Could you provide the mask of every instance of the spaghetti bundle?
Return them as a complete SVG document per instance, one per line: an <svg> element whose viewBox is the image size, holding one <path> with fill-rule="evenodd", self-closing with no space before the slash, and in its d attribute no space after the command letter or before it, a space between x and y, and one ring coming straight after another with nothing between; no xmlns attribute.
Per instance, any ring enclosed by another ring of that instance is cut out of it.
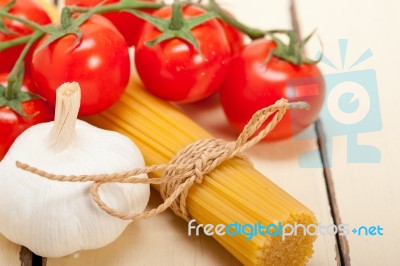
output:
<svg viewBox="0 0 400 266"><path fill-rule="evenodd" d="M300 229L297 233L283 238L278 232L263 233L251 231L259 225L267 226L273 224L271 228L279 230L277 225L293 224L297 223L306 226L317 223L314 214L307 208L253 168L249 162L238 158L233 158L223 163L204 177L201 184L195 184L189 191L186 202L188 214L200 224L225 225L233 224L237 226L250 225L246 230L233 235L226 234L222 235L213 233L213 237L241 262L246 265L303 265L311 256L313 251L312 247L315 237ZM132 80L120 101L108 110L98 115L86 118L87 121L102 128L117 131L129 137L136 143L143 153L147 165L162 164L168 163L175 155L179 151L197 140L211 138L210 134L171 105L145 92L138 83ZM151 174L155 178L159 178L161 174Z"/></svg>

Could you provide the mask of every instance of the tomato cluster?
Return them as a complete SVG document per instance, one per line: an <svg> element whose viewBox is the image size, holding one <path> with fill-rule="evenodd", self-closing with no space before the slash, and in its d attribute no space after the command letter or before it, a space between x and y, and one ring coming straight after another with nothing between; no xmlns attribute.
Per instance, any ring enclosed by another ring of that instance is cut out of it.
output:
<svg viewBox="0 0 400 266"><path fill-rule="evenodd" d="M99 12L103 15L93 15L79 25L80 37L75 34L68 34L55 40L49 31L36 43L32 46L25 59L25 75L23 89L37 93L42 97L21 103L25 116L18 115L7 106L0 107L0 160L15 138L25 129L34 124L52 120L55 103L55 91L63 82L76 81L81 85L82 97L80 115L91 115L105 110L117 101L124 91L130 76L130 61L128 50L131 45L135 47L135 66L144 86L155 95L166 100L182 103L189 103L203 99L220 90L222 106L229 121L239 132L256 111L273 103L283 97L291 101L308 100L312 108L310 112L300 111L292 111L269 137L271 140L285 138L301 131L316 119L324 97L324 84L319 70L314 64L304 63L296 65L273 54L277 44L271 40L263 39L246 44L244 34L221 18L211 17L192 27L188 26L189 21L207 14L207 10L197 5L184 5L180 10L181 19L172 25L176 10L171 6L164 6L158 9L143 9L138 13L125 11ZM50 20L45 11L32 0L17 0L15 5L7 12L40 25L50 24ZM9 31L0 30L0 43L23 37L32 33L34 29L23 23L4 17L2 22ZM6 85L6 78L20 55L24 45L20 45L0 51L0 82ZM295 94L286 88L291 80L309 76L319 89L319 93L305 99L300 87ZM92 9L100 4L105 7L120 3L119 0L65 0L66 5ZM0 0L0 9L8 4L12 0ZM176 26L180 24L188 32L180 33ZM151 14L152 19L148 19L144 14ZM143 0L154 4L156 0ZM234 18L227 10L225 15ZM296 117L295 124L289 117ZM78 17L78 11L73 17Z"/></svg>

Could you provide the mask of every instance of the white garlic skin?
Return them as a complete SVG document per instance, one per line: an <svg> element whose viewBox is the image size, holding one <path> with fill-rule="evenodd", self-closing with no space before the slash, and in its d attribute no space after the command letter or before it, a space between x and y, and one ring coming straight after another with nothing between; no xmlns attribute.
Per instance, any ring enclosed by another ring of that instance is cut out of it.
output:
<svg viewBox="0 0 400 266"><path fill-rule="evenodd" d="M77 119L75 130L77 134L69 147L57 153L49 146L48 137L50 131L53 126L53 122L41 124L31 127L18 137L6 156L0 163L0 232L11 241L25 246L38 255L45 257L59 257L68 255L81 250L96 249L107 245L115 240L124 230L130 222L111 216L100 209L91 198L90 193L91 182L79 183L52 181L19 169L14 165L17 160L51 173L68 175L95 174L103 174L126 171L143 167L145 163L139 150L133 142L126 137L117 133L97 128ZM110 183L100 187L100 196L107 205L120 211L132 213L139 213L143 212L148 202L150 193L149 185L141 184L124 184Z"/></svg>

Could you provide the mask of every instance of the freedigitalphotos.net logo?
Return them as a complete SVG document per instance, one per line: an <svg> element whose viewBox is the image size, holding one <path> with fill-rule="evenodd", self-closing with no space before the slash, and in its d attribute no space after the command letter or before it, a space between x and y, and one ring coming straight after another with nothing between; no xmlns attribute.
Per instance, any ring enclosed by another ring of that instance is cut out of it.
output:
<svg viewBox="0 0 400 266"><path fill-rule="evenodd" d="M359 66L373 55L370 48L363 52L355 61L348 64L346 60L347 56L348 40L342 39L338 41L341 60L341 67L336 66L327 56L323 56L321 62L326 65L335 70L336 73L323 75L326 89L325 100L320 116L324 127L325 139L325 143L328 153L329 166L332 167L332 141L335 136L347 136L347 163L379 163L381 160L381 154L379 149L371 145L361 145L358 140L359 134L378 131L382 129L382 124L379 100L376 70L371 69L357 70L352 69ZM295 93L298 91L302 91L301 100L312 102L313 97L318 97L317 93L323 93L315 87L316 76L291 80L287 85L288 92ZM320 167L319 151L308 151L300 155L299 167L311 168ZM304 134L294 137L301 140L315 138ZM304 94L304 87L312 88L308 90L309 95ZM291 123L295 123L296 119L293 115Z"/></svg>
<svg viewBox="0 0 400 266"><path fill-rule="evenodd" d="M253 224L246 223L242 224L238 222L231 223L227 225L221 224L214 225L212 224L196 224L196 219L191 219L188 224L188 235L190 236L194 235L199 236L200 232L204 232L205 235L210 236L216 235L221 236L227 235L231 237L239 236L238 237L244 236L249 241L253 239L254 237L259 235L263 236L280 237L284 242L288 236L306 235L315 236L315 235L330 236L338 235L342 236L346 236L352 233L358 236L383 236L383 229L380 225L374 226L360 226L351 228L348 224L330 224L326 225L320 224L312 224L304 225L296 222L292 224L283 224L281 221L276 224L272 223L264 225L260 222Z"/></svg>

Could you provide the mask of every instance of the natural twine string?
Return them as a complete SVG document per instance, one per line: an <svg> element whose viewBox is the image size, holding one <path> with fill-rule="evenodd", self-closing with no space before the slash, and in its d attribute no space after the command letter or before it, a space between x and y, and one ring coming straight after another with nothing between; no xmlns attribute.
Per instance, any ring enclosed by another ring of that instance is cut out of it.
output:
<svg viewBox="0 0 400 266"><path fill-rule="evenodd" d="M189 145L176 154L176 156L167 164L150 166L120 173L96 175L72 175L68 176L64 175L55 175L20 162L16 162L17 167L29 172L51 180L67 182L94 182L90 190L92 198L99 207L108 214L122 219L134 221L151 217L171 208L175 214L188 221L191 220L186 208L186 200L189 190L195 183L201 184L204 176L209 173L223 162L234 157L240 157L241 153L262 140L280 121L288 109L309 109L309 104L302 102L290 103L285 99L280 99L274 104L256 112L240 134L237 140L233 142L229 142L219 139L208 139L200 140ZM107 183L154 184L160 184L160 192L164 202L157 207L149 211L138 214L124 213L109 207L99 196L99 190L100 186ZM156 171L163 171L162 178L142 178L134 177L142 174L147 174ZM271 121L255 136L251 138L269 117L275 113Z"/></svg>

